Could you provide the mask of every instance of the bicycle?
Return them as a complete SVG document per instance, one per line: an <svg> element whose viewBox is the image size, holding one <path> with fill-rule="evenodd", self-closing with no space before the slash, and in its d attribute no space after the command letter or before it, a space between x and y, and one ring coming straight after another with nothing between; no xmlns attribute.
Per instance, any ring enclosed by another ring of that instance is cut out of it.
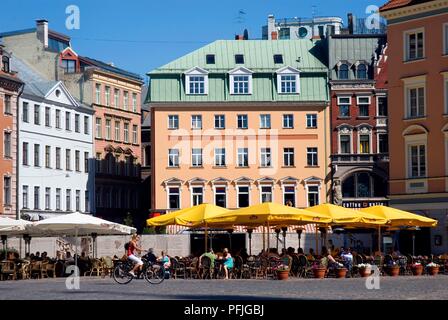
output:
<svg viewBox="0 0 448 320"><path fill-rule="evenodd" d="M137 272L135 277L129 273L134 267L134 263L130 260L122 261L117 264L114 268L113 277L116 282L120 284L127 284L131 282L134 278L139 279L144 279L152 284L159 284L163 282L165 278L165 269L162 262L152 262L148 260L144 257L142 257L143 265L142 270Z"/></svg>

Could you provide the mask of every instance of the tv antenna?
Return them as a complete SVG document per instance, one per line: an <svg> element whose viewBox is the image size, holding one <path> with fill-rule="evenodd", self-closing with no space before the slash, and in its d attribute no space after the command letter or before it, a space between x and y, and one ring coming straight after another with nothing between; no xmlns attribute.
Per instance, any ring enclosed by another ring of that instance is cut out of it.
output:
<svg viewBox="0 0 448 320"><path fill-rule="evenodd" d="M312 7L312 18L314 19L317 15L317 7L318 6L314 5Z"/></svg>
<svg viewBox="0 0 448 320"><path fill-rule="evenodd" d="M238 14L236 18L235 19L237 23L241 24L245 22L245 17L247 13L246 12L244 9L239 9L238 12Z"/></svg>

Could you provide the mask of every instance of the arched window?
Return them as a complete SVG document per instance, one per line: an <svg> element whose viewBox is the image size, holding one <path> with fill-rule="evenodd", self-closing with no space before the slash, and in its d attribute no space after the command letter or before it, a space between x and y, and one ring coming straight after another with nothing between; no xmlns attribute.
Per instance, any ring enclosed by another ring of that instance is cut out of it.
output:
<svg viewBox="0 0 448 320"><path fill-rule="evenodd" d="M338 74L339 80L347 80L349 77L349 68L347 64L340 64Z"/></svg>
<svg viewBox="0 0 448 320"><path fill-rule="evenodd" d="M367 79L367 66L364 64L359 64L357 68L357 79Z"/></svg>

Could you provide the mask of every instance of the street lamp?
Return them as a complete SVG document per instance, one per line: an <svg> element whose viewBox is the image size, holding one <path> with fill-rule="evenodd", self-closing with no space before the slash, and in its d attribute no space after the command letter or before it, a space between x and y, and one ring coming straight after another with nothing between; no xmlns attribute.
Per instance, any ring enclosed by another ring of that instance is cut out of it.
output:
<svg viewBox="0 0 448 320"><path fill-rule="evenodd" d="M96 248L96 239L98 235L97 233L91 233L91 235L93 242L93 257L96 258L96 253L97 255Z"/></svg>
<svg viewBox="0 0 448 320"><path fill-rule="evenodd" d="M232 247L232 234L234 230L232 229L228 229L227 231L229 235L229 250L231 253Z"/></svg>
<svg viewBox="0 0 448 320"><path fill-rule="evenodd" d="M251 247L252 237L253 229L247 229L247 231L249 239L249 255L253 255L251 253Z"/></svg>
<svg viewBox="0 0 448 320"><path fill-rule="evenodd" d="M276 237L276 244L277 252L278 252L279 236L281 230L278 228L275 229Z"/></svg>
<svg viewBox="0 0 448 320"><path fill-rule="evenodd" d="M283 248L286 249L286 237L287 227L282 227L281 230L282 228L283 242Z"/></svg>
<svg viewBox="0 0 448 320"><path fill-rule="evenodd" d="M301 237L303 230L301 228L297 228L299 229L296 229L297 235L298 233L298 248L301 248Z"/></svg>

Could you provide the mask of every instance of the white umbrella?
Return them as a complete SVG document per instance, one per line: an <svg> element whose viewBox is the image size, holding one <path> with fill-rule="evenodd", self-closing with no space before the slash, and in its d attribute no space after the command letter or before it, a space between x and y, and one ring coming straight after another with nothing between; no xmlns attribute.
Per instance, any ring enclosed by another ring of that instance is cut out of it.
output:
<svg viewBox="0 0 448 320"><path fill-rule="evenodd" d="M0 231L1 239L3 243L3 247L5 252L5 260L7 257L7 236L15 236L24 234L25 232L26 225L30 225L32 223L30 222L25 220L19 219L18 220L9 218L7 217L0 217Z"/></svg>
<svg viewBox="0 0 448 320"><path fill-rule="evenodd" d="M74 212L76 213L67 214L52 218L42 220L34 223L26 227L27 230L49 236L56 235L75 236L76 238L81 235L90 235L93 233L100 235L116 235L131 234L136 232L135 228L112 222L85 214ZM76 244L76 255L75 264L77 267L77 241Z"/></svg>

